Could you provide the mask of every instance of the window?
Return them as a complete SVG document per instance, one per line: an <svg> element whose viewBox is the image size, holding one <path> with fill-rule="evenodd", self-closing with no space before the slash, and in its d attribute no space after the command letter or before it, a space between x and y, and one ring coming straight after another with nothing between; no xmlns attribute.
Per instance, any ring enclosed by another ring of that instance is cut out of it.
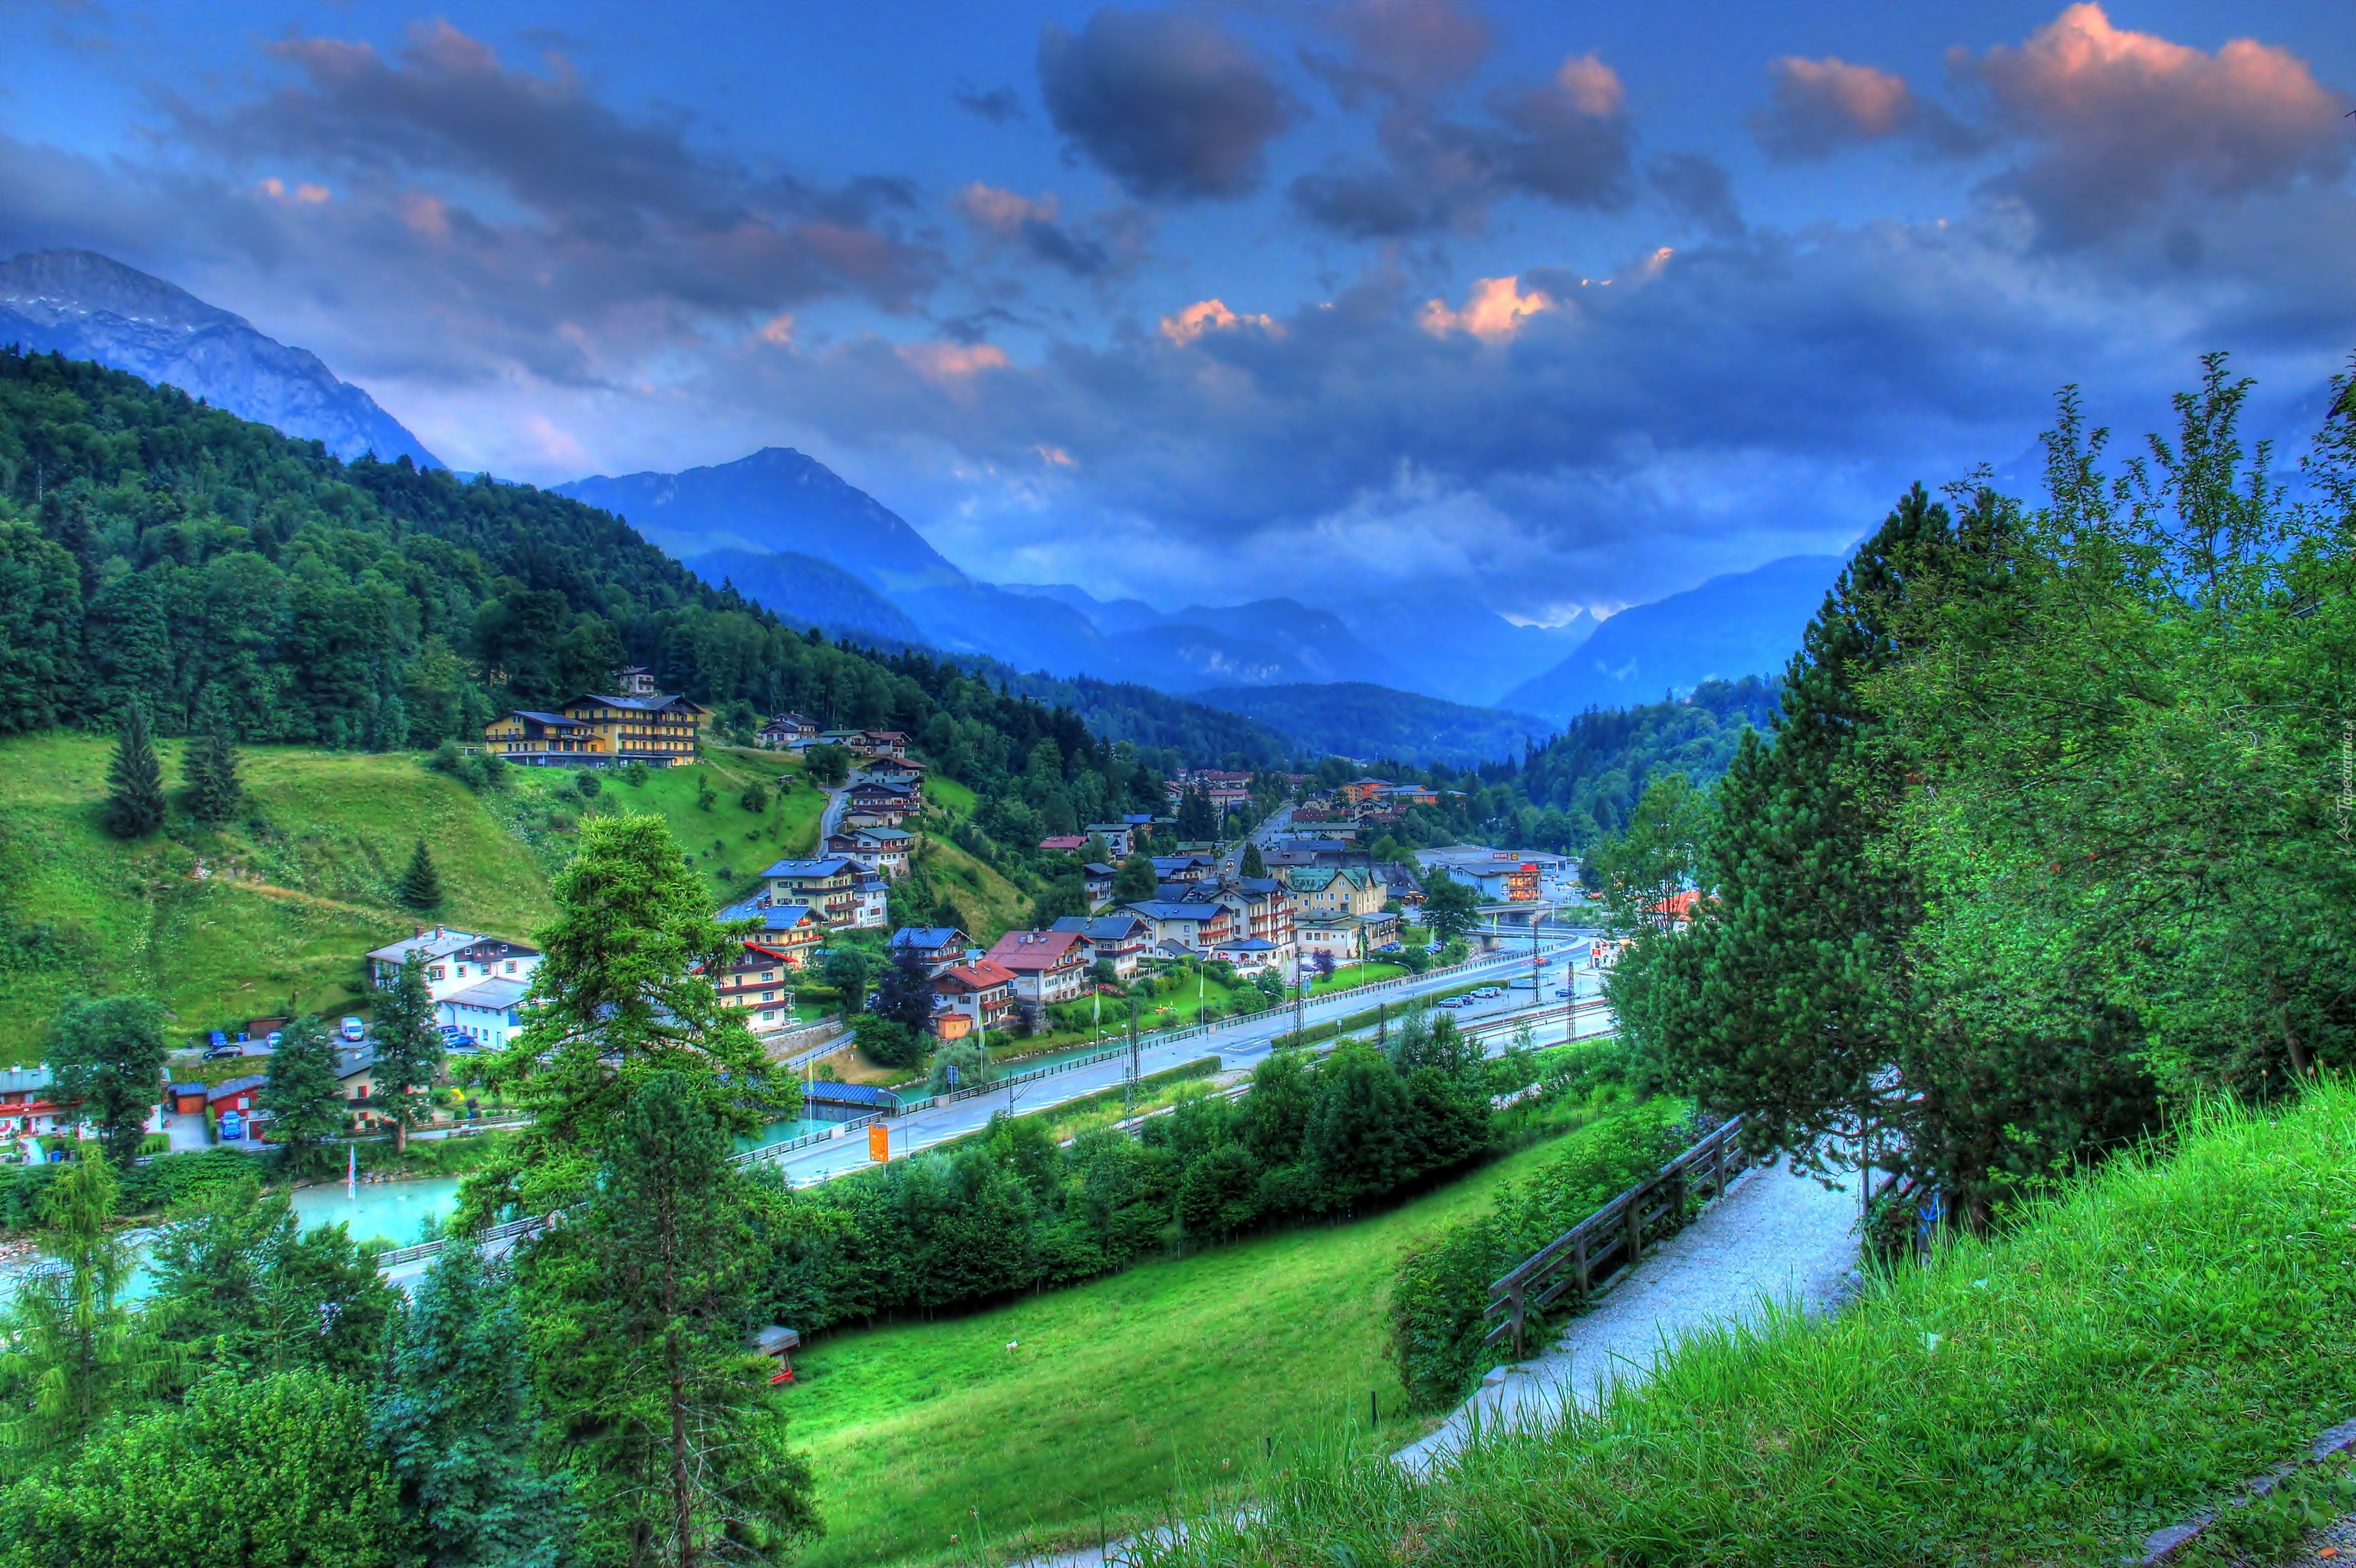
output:
<svg viewBox="0 0 2356 1568"><path fill-rule="evenodd" d="M438 982L444 980L446 976L444 969L439 965L429 968L428 975L429 979Z"/></svg>

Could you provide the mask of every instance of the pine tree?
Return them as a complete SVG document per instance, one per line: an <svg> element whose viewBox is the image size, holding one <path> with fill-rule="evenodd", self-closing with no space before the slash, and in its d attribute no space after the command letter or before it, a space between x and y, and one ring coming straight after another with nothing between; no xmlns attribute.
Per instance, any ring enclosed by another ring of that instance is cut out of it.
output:
<svg viewBox="0 0 2356 1568"><path fill-rule="evenodd" d="M877 982L875 1014L899 1022L910 1029L922 1032L929 1023L932 1016L932 976L926 960L916 947L904 945L891 954L891 960L883 969Z"/></svg>
<svg viewBox="0 0 2356 1568"><path fill-rule="evenodd" d="M417 1286L416 1299L395 1330L387 1380L372 1403L372 1434L389 1459L402 1507L429 1561L447 1568L552 1568L575 1522L569 1488L561 1477L541 1473L530 1459L533 1427L525 1328L509 1282L472 1246L448 1247Z"/></svg>
<svg viewBox="0 0 2356 1568"><path fill-rule="evenodd" d="M444 1058L444 1045L424 976L425 958L413 951L402 965L393 985L380 997L376 1016L375 1109L394 1121L396 1152L405 1151L409 1129L431 1118L432 1109L427 1094L441 1072Z"/></svg>
<svg viewBox="0 0 2356 1568"><path fill-rule="evenodd" d="M808 1464L785 1446L785 1416L766 1381L767 1362L745 1352L745 1325L755 1322L762 1257L724 1130L705 1106L703 1087L683 1073L663 1070L646 1078L607 1145L586 1218L529 1248L518 1264L535 1335L546 1349L534 1358L549 1422L584 1507L580 1545L584 1560L691 1565L716 1561L736 1548L767 1558L816 1528Z"/></svg>
<svg viewBox="0 0 2356 1568"><path fill-rule="evenodd" d="M582 824L579 851L553 881L557 917L541 934L545 955L534 982L541 999L528 1015L517 1046L490 1066L495 1082L510 1085L533 1118L509 1156L467 1179L459 1221L475 1222L512 1202L539 1214L578 1200L597 1181L596 1156L648 1075L669 1069L686 1074L734 1132L745 1133L798 1113L800 1088L793 1074L775 1072L738 1009L723 1006L712 979L743 955L742 938L716 921L699 880L660 817L633 816L594 818Z"/></svg>
<svg viewBox="0 0 2356 1568"><path fill-rule="evenodd" d="M108 832L121 838L145 837L162 825L166 811L161 768L152 741L144 707L135 700L125 706L120 725L117 752L108 772L111 792L102 816Z"/></svg>
<svg viewBox="0 0 2356 1568"><path fill-rule="evenodd" d="M241 790L235 746L225 731L212 727L190 741L183 765L188 813L198 821L217 826L232 818L241 800Z"/></svg>
<svg viewBox="0 0 2356 1568"><path fill-rule="evenodd" d="M1248 879L1264 879L1268 875L1263 856L1257 841L1248 841L1240 862L1240 875Z"/></svg>
<svg viewBox="0 0 2356 1568"><path fill-rule="evenodd" d="M437 872L424 841L421 838L417 842L397 891L401 903L422 912L433 911L442 902L443 893Z"/></svg>
<svg viewBox="0 0 2356 1568"><path fill-rule="evenodd" d="M336 1068L333 1046L325 1022L315 1015L305 1015L288 1023L272 1057L261 1100L262 1106L272 1113L270 1132L284 1152L290 1168L306 1169L320 1144L345 1126L345 1103Z"/></svg>

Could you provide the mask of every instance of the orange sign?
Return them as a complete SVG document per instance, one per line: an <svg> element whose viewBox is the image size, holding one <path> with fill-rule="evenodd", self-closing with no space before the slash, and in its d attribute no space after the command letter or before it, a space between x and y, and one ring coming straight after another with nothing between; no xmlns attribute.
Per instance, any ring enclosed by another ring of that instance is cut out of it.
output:
<svg viewBox="0 0 2356 1568"><path fill-rule="evenodd" d="M880 1163L889 1161L889 1130L887 1125L880 1122L871 1125L867 1129L869 1153L871 1159Z"/></svg>

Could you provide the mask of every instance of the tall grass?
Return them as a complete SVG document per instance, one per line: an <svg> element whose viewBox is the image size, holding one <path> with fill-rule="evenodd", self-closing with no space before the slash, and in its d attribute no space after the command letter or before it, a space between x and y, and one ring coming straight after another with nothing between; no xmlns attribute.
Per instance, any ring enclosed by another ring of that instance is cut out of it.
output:
<svg viewBox="0 0 2356 1568"><path fill-rule="evenodd" d="M1381 1462L1305 1465L1268 1479L1250 1523L1214 1515L1138 1554L1154 1563L2115 1563L2149 1531L2219 1499L2356 1410L2356 1091L2332 1084L2275 1120L2229 1109L2202 1113L2183 1127L2174 1157L2125 1157L2023 1216L2002 1238L1956 1243L1928 1265L1885 1280L1829 1322L1777 1312L1757 1326L1690 1340L1649 1383L1546 1433L1487 1435L1429 1485Z"/></svg>

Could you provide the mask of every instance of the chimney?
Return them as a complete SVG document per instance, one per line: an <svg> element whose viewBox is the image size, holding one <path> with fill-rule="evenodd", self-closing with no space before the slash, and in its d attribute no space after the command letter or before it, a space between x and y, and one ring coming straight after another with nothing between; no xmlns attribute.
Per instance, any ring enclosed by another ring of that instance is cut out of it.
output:
<svg viewBox="0 0 2356 1568"><path fill-rule="evenodd" d="M438 923L434 929L434 936L436 940L442 939L444 933L443 926Z"/></svg>

